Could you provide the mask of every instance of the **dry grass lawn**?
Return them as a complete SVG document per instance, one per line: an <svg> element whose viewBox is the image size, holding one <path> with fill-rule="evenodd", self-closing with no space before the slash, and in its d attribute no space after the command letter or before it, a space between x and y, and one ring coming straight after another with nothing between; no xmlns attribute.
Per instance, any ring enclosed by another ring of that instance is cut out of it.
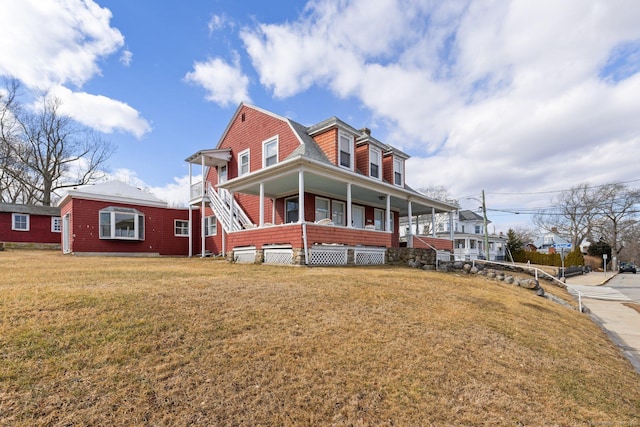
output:
<svg viewBox="0 0 640 427"><path fill-rule="evenodd" d="M0 425L281 425L412 425L551 425L640 425L640 376L588 316L536 296L534 292L482 278L393 267L340 268L301 268L228 264L210 259L73 257L45 251L0 251Z"/></svg>

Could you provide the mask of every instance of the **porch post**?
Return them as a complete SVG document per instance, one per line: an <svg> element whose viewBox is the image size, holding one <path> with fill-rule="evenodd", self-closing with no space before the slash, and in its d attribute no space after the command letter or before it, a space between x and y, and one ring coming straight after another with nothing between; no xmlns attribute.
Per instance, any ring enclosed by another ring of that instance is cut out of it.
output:
<svg viewBox="0 0 640 427"><path fill-rule="evenodd" d="M387 193L386 198L386 225L385 230L389 232L392 232L391 216L390 205L390 199L391 195Z"/></svg>
<svg viewBox="0 0 640 427"><path fill-rule="evenodd" d="M193 206L189 205L189 217L188 215L189 225L188 230L189 236L188 238L189 242L188 257L192 257L193 253L193 237L192 233L193 229L192 225L193 217L193 209L192 211ZM190 187L191 189L191 184Z"/></svg>
<svg viewBox="0 0 640 427"><path fill-rule="evenodd" d="M262 227L264 224L264 201L265 203L264 196L264 183L260 181L259 188L260 193L259 200L260 198L259 203L260 203L259 208L259 227Z"/></svg>
<svg viewBox="0 0 640 427"><path fill-rule="evenodd" d="M305 206L304 199L305 195L304 188L304 173L301 169L299 172L299 204L298 208L299 212L299 217L298 222L301 223L305 222Z"/></svg>
<svg viewBox="0 0 640 427"><path fill-rule="evenodd" d="M201 200L201 257L205 257L205 201L204 197L205 191L205 156L201 154L201 169L202 173L201 190L201 196L200 194Z"/></svg>
<svg viewBox="0 0 640 427"><path fill-rule="evenodd" d="M450 212L449 213L449 224L450 236L450 240L454 241L454 231L453 226L454 222L453 217L453 211L452 211Z"/></svg>
<svg viewBox="0 0 640 427"><path fill-rule="evenodd" d="M412 226L413 228L412 219L412 200L408 199L407 207L408 221L407 245L407 247L412 248L413 246L413 233Z"/></svg>
<svg viewBox="0 0 640 427"><path fill-rule="evenodd" d="M352 203L351 196L352 198L351 189L351 183L347 183L347 227L353 227L352 220Z"/></svg>
<svg viewBox="0 0 640 427"><path fill-rule="evenodd" d="M193 207L190 202L189 207L189 245L188 256L191 257L193 256L193 229L192 225L193 217L192 209ZM191 194L192 188L192 164L190 161L188 165L189 175L189 190L190 200L192 200Z"/></svg>
<svg viewBox="0 0 640 427"><path fill-rule="evenodd" d="M432 237L436 238L436 228L435 213L435 209L436 208L432 207Z"/></svg>

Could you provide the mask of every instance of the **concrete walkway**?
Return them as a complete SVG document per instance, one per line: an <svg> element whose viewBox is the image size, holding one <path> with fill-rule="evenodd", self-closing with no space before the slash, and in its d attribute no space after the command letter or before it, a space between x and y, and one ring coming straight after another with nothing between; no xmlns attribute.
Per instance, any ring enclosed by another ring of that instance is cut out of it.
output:
<svg viewBox="0 0 640 427"><path fill-rule="evenodd" d="M610 279L614 277L616 273L609 273L594 272L584 275L567 278L566 282L568 286L575 285L578 290L584 287L584 294L596 297L582 297L582 305L590 310L590 315L609 335L614 343L620 347L623 353L631 362L637 371L640 372L640 313L635 310L624 305L624 301L629 302L631 301L615 290L610 289L602 289ZM594 292L590 293L588 287L599 287L600 289L593 289ZM622 295L623 298L616 298L616 293Z"/></svg>

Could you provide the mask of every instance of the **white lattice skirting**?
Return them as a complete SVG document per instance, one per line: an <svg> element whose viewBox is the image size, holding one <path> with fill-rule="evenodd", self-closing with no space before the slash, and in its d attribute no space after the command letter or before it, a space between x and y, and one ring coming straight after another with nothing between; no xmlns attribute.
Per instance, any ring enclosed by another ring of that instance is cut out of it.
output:
<svg viewBox="0 0 640 427"><path fill-rule="evenodd" d="M288 265L293 264L293 251L291 247L264 247L264 263L273 264L283 264Z"/></svg>
<svg viewBox="0 0 640 427"><path fill-rule="evenodd" d="M384 264L385 258L385 248L356 248L354 254L355 265L375 265Z"/></svg>
<svg viewBox="0 0 640 427"><path fill-rule="evenodd" d="M246 247L248 248L234 249L233 253L233 257L236 263L255 263L256 257L256 247Z"/></svg>
<svg viewBox="0 0 640 427"><path fill-rule="evenodd" d="M341 247L335 247L313 246L310 251L310 257L309 264L314 265L347 265L347 247L339 246Z"/></svg>

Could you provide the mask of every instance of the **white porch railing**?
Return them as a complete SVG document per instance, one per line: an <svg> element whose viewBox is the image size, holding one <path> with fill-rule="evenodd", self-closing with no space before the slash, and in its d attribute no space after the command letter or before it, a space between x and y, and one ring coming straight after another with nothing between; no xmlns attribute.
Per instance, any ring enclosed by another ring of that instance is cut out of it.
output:
<svg viewBox="0 0 640 427"><path fill-rule="evenodd" d="M231 201L229 193L225 192L228 196L228 200L223 200L209 183L207 186L207 193L210 206L216 217L221 223L226 232L238 231L252 224L248 217L241 207L234 203L233 211L233 215L231 215L229 206Z"/></svg>

